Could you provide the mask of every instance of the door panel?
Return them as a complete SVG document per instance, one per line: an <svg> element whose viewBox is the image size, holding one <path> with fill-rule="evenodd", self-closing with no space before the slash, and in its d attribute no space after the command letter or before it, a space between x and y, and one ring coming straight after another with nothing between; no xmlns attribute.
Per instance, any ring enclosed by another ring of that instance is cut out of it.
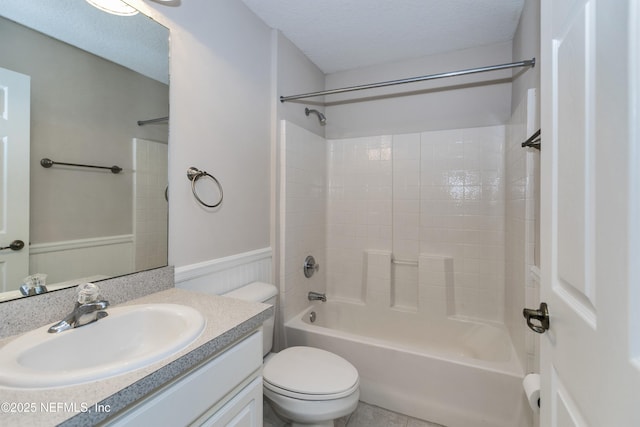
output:
<svg viewBox="0 0 640 427"><path fill-rule="evenodd" d="M589 426L585 422L583 417L578 407L571 397L571 396L559 378L556 371L554 369L552 372L551 384L553 400L551 403L552 418L555 422L551 425L555 427L584 427Z"/></svg>
<svg viewBox="0 0 640 427"><path fill-rule="evenodd" d="M8 70L0 68L0 247L8 246L15 240L25 241L25 247L17 252L9 249L0 250L0 292L18 289L24 277L28 275L29 261L28 251L29 233L29 173L30 129L30 77Z"/></svg>
<svg viewBox="0 0 640 427"><path fill-rule="evenodd" d="M639 238L634 207L640 197L640 186L635 182L632 161L639 138L632 130L635 123L632 90L640 76L631 72L638 55L630 41L638 24L638 15L633 13L635 0L543 0L541 4L541 98L542 120L541 182L541 300L547 303L550 316L550 329L541 337L541 426L640 426L640 412L637 399L640 394L640 373L632 358L633 336L637 335L640 325L628 322L638 309L629 302L629 296L639 294L637 277L640 270L640 262L631 255L637 252Z"/></svg>
<svg viewBox="0 0 640 427"><path fill-rule="evenodd" d="M554 106L558 141L563 141L557 147L557 249L558 255L557 280L553 285L561 288L574 297L565 301L572 306L581 305L575 309L585 309L595 314L593 280L593 273L589 268L593 263L593 224L592 189L593 167L590 160L593 156L593 112L590 105L594 102L592 53L593 45L589 40L593 16L593 1L587 1L572 10L559 27L554 29L553 52L553 63L557 65L553 71L554 85L557 89L554 101Z"/></svg>

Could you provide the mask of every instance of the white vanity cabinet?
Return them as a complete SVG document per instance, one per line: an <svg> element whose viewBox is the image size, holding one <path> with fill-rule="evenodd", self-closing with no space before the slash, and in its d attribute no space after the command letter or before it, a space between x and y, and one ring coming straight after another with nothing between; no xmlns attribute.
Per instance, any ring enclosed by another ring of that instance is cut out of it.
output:
<svg viewBox="0 0 640 427"><path fill-rule="evenodd" d="M262 426L262 331L259 330L209 360L205 363L150 395L134 406L106 422L107 426L169 426L174 427L191 425L196 426L222 426L255 427Z"/></svg>

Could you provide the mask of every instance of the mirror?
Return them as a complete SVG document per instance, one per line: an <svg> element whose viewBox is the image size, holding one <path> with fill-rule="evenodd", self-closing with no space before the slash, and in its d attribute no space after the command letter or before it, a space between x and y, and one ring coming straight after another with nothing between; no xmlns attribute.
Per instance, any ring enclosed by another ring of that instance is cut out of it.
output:
<svg viewBox="0 0 640 427"><path fill-rule="evenodd" d="M142 14L131 16L115 16L96 9L83 0L2 0L0 12L0 144L0 198L0 235L0 247L8 246L17 239L26 242L22 250L0 249L0 301L21 297L20 288L26 276L38 273L47 274L46 287L52 290L167 265L167 155L169 100L168 69L168 29ZM43 158L54 162L49 168L40 164ZM30 116L25 125L20 123L25 115ZM116 173L111 170L112 165L122 169Z"/></svg>

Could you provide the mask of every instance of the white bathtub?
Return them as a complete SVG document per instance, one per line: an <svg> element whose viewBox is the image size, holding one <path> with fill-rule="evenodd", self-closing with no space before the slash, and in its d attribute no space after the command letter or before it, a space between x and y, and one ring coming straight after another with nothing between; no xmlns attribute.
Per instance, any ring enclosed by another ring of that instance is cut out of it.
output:
<svg viewBox="0 0 640 427"><path fill-rule="evenodd" d="M426 319L413 313L390 310L372 310L363 305L332 301L313 305L285 324L287 346L306 345L321 348L338 354L351 362L359 371L361 383L361 400L391 410L451 427L518 427L531 425L522 385L523 373L515 354L506 329L502 327L453 319ZM309 319L312 310L317 319L312 324Z"/></svg>

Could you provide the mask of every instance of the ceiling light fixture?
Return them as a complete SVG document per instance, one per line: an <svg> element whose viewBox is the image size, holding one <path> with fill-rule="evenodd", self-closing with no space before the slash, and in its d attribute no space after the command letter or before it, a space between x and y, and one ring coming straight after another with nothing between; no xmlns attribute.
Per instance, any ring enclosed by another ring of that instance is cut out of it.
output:
<svg viewBox="0 0 640 427"><path fill-rule="evenodd" d="M105 12L116 15L123 16L132 16L137 14L138 12L136 9L121 0L85 0L90 4L95 7Z"/></svg>

